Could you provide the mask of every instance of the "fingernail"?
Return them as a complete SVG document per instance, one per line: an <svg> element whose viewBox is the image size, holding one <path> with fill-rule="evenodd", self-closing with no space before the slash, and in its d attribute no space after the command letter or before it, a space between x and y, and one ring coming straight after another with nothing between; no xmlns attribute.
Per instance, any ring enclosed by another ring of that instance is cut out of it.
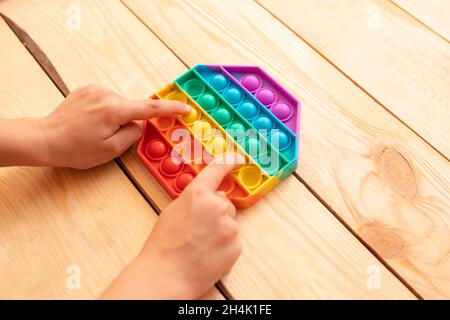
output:
<svg viewBox="0 0 450 320"><path fill-rule="evenodd" d="M186 111L191 111L192 107L190 105L184 104L184 107Z"/></svg>

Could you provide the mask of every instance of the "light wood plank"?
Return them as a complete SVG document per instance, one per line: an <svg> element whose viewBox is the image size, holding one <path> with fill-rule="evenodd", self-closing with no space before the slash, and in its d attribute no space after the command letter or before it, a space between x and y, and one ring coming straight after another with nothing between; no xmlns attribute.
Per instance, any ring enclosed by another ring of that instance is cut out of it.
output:
<svg viewBox="0 0 450 320"><path fill-rule="evenodd" d="M303 102L300 142L300 164L297 172L368 244L423 296L430 298L449 297L450 275L450 263L447 257L449 250L450 209L448 196L450 171L448 162L413 133L378 105L368 96L307 45L254 3L249 1L228 2L214 1L203 2L161 1L128 1L129 6L190 66L198 63L255 64L262 66L279 80Z"/></svg>
<svg viewBox="0 0 450 320"><path fill-rule="evenodd" d="M227 290L236 298L415 298L412 294L357 241L317 200L297 179L291 177L252 208L239 215L244 246L244 253L231 273L224 281ZM75 1L83 13L81 30L74 32L65 29L65 5L63 1L53 1L44 5L37 1L0 3L0 9L27 30L48 55L71 89L87 81L96 81L115 88L126 95L143 97L187 70L160 42L121 5L110 2ZM160 207L167 205L169 199L136 159L134 153L129 153L122 159L133 176ZM380 272L383 287L378 290L367 287L367 270L372 266ZM91 37L85 30L95 30L99 37ZM139 80L138 87L128 82L129 78ZM113 72L107 70L121 70L121 73Z"/></svg>
<svg viewBox="0 0 450 320"><path fill-rule="evenodd" d="M74 298L97 298L117 273L137 254L156 219L155 213L113 161L98 168L86 171L48 168L0 168L0 297L21 299ZM62 96L4 22L0 18L0 36L2 43L0 54L0 116L11 118L46 115L62 100ZM69 277L68 270L72 265L78 266L81 278L79 289L67 287L66 282Z"/></svg>
<svg viewBox="0 0 450 320"><path fill-rule="evenodd" d="M450 154L449 130L450 116L449 110L450 92L450 44L424 27L410 16L388 1L368 0L357 1L347 0L337 3L332 0L306 1L286 0L280 1L260 0L263 5L287 24L345 73L448 158Z"/></svg>
<svg viewBox="0 0 450 320"><path fill-rule="evenodd" d="M6 215L1 216L0 250L5 253L0 264L5 267L0 274L0 298L96 298L129 261L138 253L157 218L156 214L113 161L103 166L88 171L46 168L1 168L0 173L0 211ZM5 50L1 51L0 106L0 117L46 116L63 98L6 24L0 18L1 36ZM74 264L80 267L82 279L80 290L71 290L66 287L67 267ZM214 287L201 299L224 300L223 295Z"/></svg>
<svg viewBox="0 0 450 320"><path fill-rule="evenodd" d="M415 17L434 31L443 37L448 41L450 41L450 24L449 20L450 12L450 0L430 0L426 1L420 0L390 0Z"/></svg>

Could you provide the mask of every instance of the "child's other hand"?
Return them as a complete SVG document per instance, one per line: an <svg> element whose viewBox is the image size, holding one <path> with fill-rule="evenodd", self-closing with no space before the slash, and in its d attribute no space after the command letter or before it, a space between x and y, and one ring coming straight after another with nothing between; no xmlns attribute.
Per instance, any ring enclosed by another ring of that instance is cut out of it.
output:
<svg viewBox="0 0 450 320"><path fill-rule="evenodd" d="M159 100L127 100L116 93L99 85L88 85L77 89L70 93L64 101L47 117L42 122L45 134L46 147L48 166L87 168L102 164L120 155L134 143L141 137L141 126L133 120L143 120L158 116L166 115L185 114L190 111L190 107L180 102Z"/></svg>
<svg viewBox="0 0 450 320"><path fill-rule="evenodd" d="M189 299L196 299L206 293L222 277L227 274L238 258L241 252L241 242L238 233L238 225L235 219L236 210L234 206L222 191L216 191L225 176L234 167L235 159L224 163L214 161L201 171L177 199L161 212L159 219L139 256L129 265L104 294L104 298Z"/></svg>

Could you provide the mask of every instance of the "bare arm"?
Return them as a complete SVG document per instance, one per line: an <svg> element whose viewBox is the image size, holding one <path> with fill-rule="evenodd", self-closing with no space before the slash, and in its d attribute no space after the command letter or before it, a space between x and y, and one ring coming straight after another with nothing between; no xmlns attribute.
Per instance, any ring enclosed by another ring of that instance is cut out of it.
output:
<svg viewBox="0 0 450 320"><path fill-rule="evenodd" d="M141 128L135 120L145 120L156 116L167 115L186 114L192 109L180 102L156 100L129 100L125 99L113 91L97 85L89 85L75 90L49 115L43 118L29 118L12 120L0 119L0 166L44 166L88 168L102 164L120 155L134 143L141 137Z"/></svg>

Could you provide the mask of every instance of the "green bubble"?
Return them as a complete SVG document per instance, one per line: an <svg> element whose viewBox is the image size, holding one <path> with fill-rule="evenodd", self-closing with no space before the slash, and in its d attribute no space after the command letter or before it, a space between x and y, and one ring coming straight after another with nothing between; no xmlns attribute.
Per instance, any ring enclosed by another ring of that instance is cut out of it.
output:
<svg viewBox="0 0 450 320"><path fill-rule="evenodd" d="M227 131L235 140L239 140L243 138L244 138L245 133L246 129L244 125L242 123L238 122L234 122L228 126Z"/></svg>
<svg viewBox="0 0 450 320"><path fill-rule="evenodd" d="M183 88L187 93L193 97L196 97L203 93L205 87L202 81L198 79L192 79L188 81L183 85Z"/></svg>
<svg viewBox="0 0 450 320"><path fill-rule="evenodd" d="M215 96L211 94L207 93L205 93L199 98L198 102L203 109L207 110L207 111L212 109L216 106L217 102L217 100Z"/></svg>
<svg viewBox="0 0 450 320"><path fill-rule="evenodd" d="M224 125L231 121L232 117L230 111L225 108L219 108L215 111L214 111L212 115L215 120L221 125Z"/></svg>

